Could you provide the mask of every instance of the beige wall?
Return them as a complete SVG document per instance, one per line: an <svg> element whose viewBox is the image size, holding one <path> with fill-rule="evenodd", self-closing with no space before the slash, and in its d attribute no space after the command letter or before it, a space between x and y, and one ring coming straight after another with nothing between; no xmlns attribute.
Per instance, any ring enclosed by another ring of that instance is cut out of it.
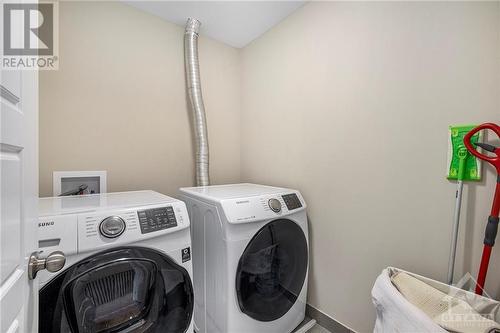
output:
<svg viewBox="0 0 500 333"><path fill-rule="evenodd" d="M460 3L396 2L380 3L318 2L308 4L242 51L242 180L299 188L308 202L311 233L311 278L309 292L309 303L360 332L372 331L374 314L369 292L376 277L385 266L393 265L442 280L446 277L455 185L445 179L448 125L500 120L500 3ZM486 168L485 182L468 186L461 239L458 269L461 273L470 269L475 274L495 179L491 168ZM488 288L493 296L500 297L500 246L494 250ZM464 239L467 247L467 256L463 252Z"/></svg>
<svg viewBox="0 0 500 333"><path fill-rule="evenodd" d="M183 48L183 28L172 24L118 2L60 2L60 67L58 71L45 71L40 73L40 195L45 196L52 195L52 172L56 170L108 170L108 191L151 189L174 195L179 187L193 184L193 144L185 91ZM239 130L240 88L239 50L206 38L200 38L200 63L209 128L211 151L211 176L215 183L235 182L239 180L240 142Z"/></svg>

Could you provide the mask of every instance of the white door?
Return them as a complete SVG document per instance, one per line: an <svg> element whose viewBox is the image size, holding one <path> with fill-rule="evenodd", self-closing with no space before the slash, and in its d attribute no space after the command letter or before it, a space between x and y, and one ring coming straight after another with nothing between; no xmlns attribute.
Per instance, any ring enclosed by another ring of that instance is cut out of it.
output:
<svg viewBox="0 0 500 333"><path fill-rule="evenodd" d="M37 229L38 175L38 74L35 70L15 71L0 70L0 198L0 332L24 332L28 333L37 332L38 320L38 280L28 280L28 259L37 247L36 233ZM0 1L0 32L3 36L3 5ZM22 27L20 27L16 33L22 33ZM3 55L3 45L1 45L1 55Z"/></svg>

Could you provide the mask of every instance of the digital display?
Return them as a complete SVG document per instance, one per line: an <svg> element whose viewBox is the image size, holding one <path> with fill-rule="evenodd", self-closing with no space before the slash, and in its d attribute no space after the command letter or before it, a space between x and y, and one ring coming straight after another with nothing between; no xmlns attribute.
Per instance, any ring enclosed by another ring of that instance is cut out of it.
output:
<svg viewBox="0 0 500 333"><path fill-rule="evenodd" d="M289 211L290 210L296 209L302 207L302 205L299 198L298 198L297 194L294 193L290 194L282 195L282 197Z"/></svg>
<svg viewBox="0 0 500 333"><path fill-rule="evenodd" d="M177 223L174 211L170 205L166 207L155 208L147 210L138 211L138 217L140 225L141 231L143 234L147 233L166 229L176 227Z"/></svg>

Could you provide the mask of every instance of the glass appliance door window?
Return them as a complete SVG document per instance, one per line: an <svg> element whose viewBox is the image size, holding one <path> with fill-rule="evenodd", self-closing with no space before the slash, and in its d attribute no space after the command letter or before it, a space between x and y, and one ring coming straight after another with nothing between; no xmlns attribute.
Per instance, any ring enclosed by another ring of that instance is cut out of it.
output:
<svg viewBox="0 0 500 333"><path fill-rule="evenodd" d="M283 316L295 303L303 287L308 267L308 248L306 238L301 228L295 222L285 219L279 219L269 223L259 230L248 244L239 261L236 277L236 288L239 305L242 312L259 321L273 321Z"/></svg>
<svg viewBox="0 0 500 333"><path fill-rule="evenodd" d="M193 289L188 272L163 253L148 248L126 247L99 253L81 261L72 266L45 285L40 292L40 305L39 328L40 332L71 332L75 333L112 332L159 332L184 333L190 325L193 306Z"/></svg>

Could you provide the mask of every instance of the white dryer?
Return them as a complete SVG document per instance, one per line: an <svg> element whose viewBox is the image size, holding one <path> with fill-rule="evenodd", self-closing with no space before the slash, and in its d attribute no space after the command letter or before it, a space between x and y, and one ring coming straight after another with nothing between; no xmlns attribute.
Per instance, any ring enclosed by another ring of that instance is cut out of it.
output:
<svg viewBox="0 0 500 333"><path fill-rule="evenodd" d="M308 231L306 211L306 204L298 191L289 189L250 184L228 185L185 188L180 189L181 199L186 202L190 216L193 241L193 255L195 298L195 330L200 333L290 333L303 321L305 314L308 268Z"/></svg>
<svg viewBox="0 0 500 333"><path fill-rule="evenodd" d="M40 312L39 319L39 333L78 332L158 332L193 333L192 320L194 299L192 281L190 224L185 203L152 191L126 192L67 197L43 198L39 199L39 249L46 254L56 251L63 251L67 259L64 269L58 273L39 272L41 287L39 295Z"/></svg>

